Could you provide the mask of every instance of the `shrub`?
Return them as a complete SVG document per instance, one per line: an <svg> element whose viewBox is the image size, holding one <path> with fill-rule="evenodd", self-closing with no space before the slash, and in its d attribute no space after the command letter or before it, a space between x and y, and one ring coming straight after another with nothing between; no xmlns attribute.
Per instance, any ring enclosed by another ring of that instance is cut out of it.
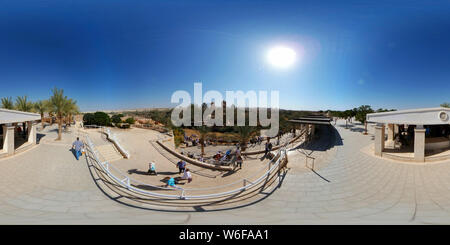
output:
<svg viewBox="0 0 450 245"><path fill-rule="evenodd" d="M123 117L123 115L121 114L115 114L117 115L113 115L111 118L112 123L113 123L117 124L122 122L121 117Z"/></svg>
<svg viewBox="0 0 450 245"><path fill-rule="evenodd" d="M130 124L124 123L120 123L119 122L118 127L122 129L126 129L130 128Z"/></svg>
<svg viewBox="0 0 450 245"><path fill-rule="evenodd" d="M132 117L129 118L124 121L129 124L134 124L135 123L135 119Z"/></svg>
<svg viewBox="0 0 450 245"><path fill-rule="evenodd" d="M99 126L109 126L111 123L111 119L108 114L107 114L103 112L97 111L99 112L95 112L94 115L95 124Z"/></svg>
<svg viewBox="0 0 450 245"><path fill-rule="evenodd" d="M83 124L86 125L94 125L95 123L95 118L93 113L86 113L83 117Z"/></svg>

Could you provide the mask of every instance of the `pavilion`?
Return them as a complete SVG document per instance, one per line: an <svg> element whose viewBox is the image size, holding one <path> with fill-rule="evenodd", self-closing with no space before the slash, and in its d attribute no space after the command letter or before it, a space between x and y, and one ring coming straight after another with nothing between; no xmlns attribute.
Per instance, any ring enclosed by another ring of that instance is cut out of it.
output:
<svg viewBox="0 0 450 245"><path fill-rule="evenodd" d="M4 109L0 109L0 158L12 155L16 153L30 148L37 143L36 136L37 135L36 128L37 123L41 118L40 114Z"/></svg>
<svg viewBox="0 0 450 245"><path fill-rule="evenodd" d="M450 159L450 108L437 107L439 108L432 108L405 110L367 114L366 118L367 122L377 123L375 127L375 134L374 151L375 155L389 157L402 160L421 162L436 160ZM386 142L385 127L387 125L387 140Z"/></svg>
<svg viewBox="0 0 450 245"><path fill-rule="evenodd" d="M312 137L315 135L316 127L325 125L326 126L330 126L331 124L331 118L328 117L321 114L311 114L306 116L294 119L288 120L288 122L292 123L295 125L300 125L300 127L308 127L310 131L310 137Z"/></svg>

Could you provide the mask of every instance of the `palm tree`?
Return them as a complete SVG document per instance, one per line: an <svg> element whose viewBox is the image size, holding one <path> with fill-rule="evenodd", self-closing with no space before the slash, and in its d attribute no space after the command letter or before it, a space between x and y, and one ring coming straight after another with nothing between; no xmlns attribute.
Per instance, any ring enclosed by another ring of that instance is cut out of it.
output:
<svg viewBox="0 0 450 245"><path fill-rule="evenodd" d="M61 140L62 128L62 124L65 110L67 107L68 100L66 95L65 97L63 89L59 89L55 87L56 88L52 89L53 95L49 98L50 111L54 113L56 116L58 120L58 136L56 140Z"/></svg>
<svg viewBox="0 0 450 245"><path fill-rule="evenodd" d="M34 104L34 108L41 116L41 121L42 129L44 126L44 114L48 109L48 101L44 100L45 101L40 100L35 103Z"/></svg>
<svg viewBox="0 0 450 245"><path fill-rule="evenodd" d="M29 112L33 110L34 109L33 104L30 100L29 102L27 96L23 96L21 97L17 97L16 100L16 106L15 104L16 109L20 111Z"/></svg>
<svg viewBox="0 0 450 245"><path fill-rule="evenodd" d="M204 155L204 149L206 137L209 133L209 128L206 126L205 125L197 127L197 131L199 132L199 141L201 145L201 153L203 157Z"/></svg>
<svg viewBox="0 0 450 245"><path fill-rule="evenodd" d="M441 107L450 108L450 103L446 102L444 103L443 103L440 105Z"/></svg>
<svg viewBox="0 0 450 245"><path fill-rule="evenodd" d="M365 130L364 134L367 134L367 125L366 116L368 113L372 113L374 112L372 108L368 105L363 105L358 108L358 111L355 118L359 121L365 125Z"/></svg>
<svg viewBox="0 0 450 245"><path fill-rule="evenodd" d="M79 109L77 105L75 104L77 103L76 101L72 99L68 99L66 104L64 108L64 114L66 117L66 126L70 126L70 123L73 115L79 113Z"/></svg>
<svg viewBox="0 0 450 245"><path fill-rule="evenodd" d="M1 98L2 108L11 110L15 108L14 107L13 102L11 97L7 98L9 97L3 97L5 98Z"/></svg>
<svg viewBox="0 0 450 245"><path fill-rule="evenodd" d="M20 111L29 112L33 110L34 109L33 104L30 100L29 102L27 96L23 96L19 97L19 95L16 99L16 101L15 108ZM25 136L26 133L26 123L22 123L23 127L23 132Z"/></svg>
<svg viewBox="0 0 450 245"><path fill-rule="evenodd" d="M239 136L241 148L242 148L242 151L245 151L247 146L247 144L251 136L256 130L254 127L246 126L239 126L238 129Z"/></svg>

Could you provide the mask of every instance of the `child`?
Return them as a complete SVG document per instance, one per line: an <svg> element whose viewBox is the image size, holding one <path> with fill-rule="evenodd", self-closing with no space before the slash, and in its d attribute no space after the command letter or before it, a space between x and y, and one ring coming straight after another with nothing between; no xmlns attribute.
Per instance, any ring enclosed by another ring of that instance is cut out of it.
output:
<svg viewBox="0 0 450 245"><path fill-rule="evenodd" d="M152 161L149 166L148 174L152 174L157 175L156 168L155 169L155 165Z"/></svg>

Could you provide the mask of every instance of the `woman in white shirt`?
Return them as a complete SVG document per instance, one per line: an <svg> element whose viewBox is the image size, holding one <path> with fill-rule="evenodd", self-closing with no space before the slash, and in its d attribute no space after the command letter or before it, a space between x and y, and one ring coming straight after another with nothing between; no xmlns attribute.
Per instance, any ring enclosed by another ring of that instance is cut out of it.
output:
<svg viewBox="0 0 450 245"><path fill-rule="evenodd" d="M187 179L188 181L189 184L192 180L192 176L189 169L186 169L182 178L183 179Z"/></svg>

